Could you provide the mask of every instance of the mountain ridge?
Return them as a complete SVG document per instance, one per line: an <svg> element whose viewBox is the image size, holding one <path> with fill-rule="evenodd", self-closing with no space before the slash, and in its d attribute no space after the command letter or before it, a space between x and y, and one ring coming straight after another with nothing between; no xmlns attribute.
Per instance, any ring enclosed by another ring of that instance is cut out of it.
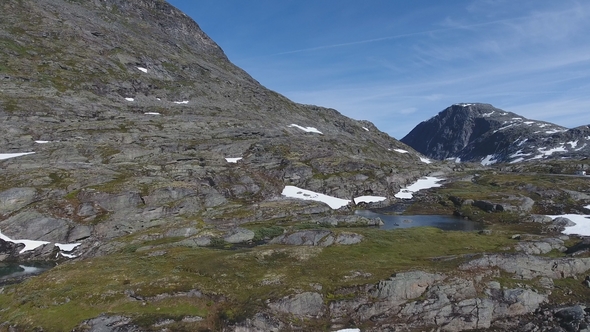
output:
<svg viewBox="0 0 590 332"><path fill-rule="evenodd" d="M448 107L430 119L420 123L401 140L421 153L431 158L440 160L449 159L466 162L480 162L485 165L496 163L515 163L529 160L571 158L585 158L590 156L590 131L589 126L581 126L570 129L547 122L528 119L517 114L496 108L489 104L477 103L460 103Z"/></svg>

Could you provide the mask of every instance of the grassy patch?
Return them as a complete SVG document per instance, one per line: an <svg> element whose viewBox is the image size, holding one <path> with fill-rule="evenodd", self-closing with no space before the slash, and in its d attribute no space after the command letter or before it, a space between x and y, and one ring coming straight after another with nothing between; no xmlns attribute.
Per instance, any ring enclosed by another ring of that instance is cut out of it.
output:
<svg viewBox="0 0 590 332"><path fill-rule="evenodd" d="M339 298L337 290L345 286L370 283L389 277L392 273L413 269L443 271L455 268L459 260L441 262L431 259L438 256L497 251L513 241L503 234L485 236L467 232L445 232L432 228L413 228L393 231L370 229L353 230L365 236L365 240L359 244L350 246L313 247L267 246L235 250L222 250L206 248L192 249L179 247L167 248L165 255L151 257L147 251L124 250L119 254L61 265L20 285L10 286L0 296L0 305L7 310L0 312L0 320L31 326L43 326L48 331L68 330L83 320L105 312L130 315L146 323L166 316L177 320L184 316L206 316L207 321L214 321L221 316L243 317L263 305L265 299L282 297L298 290L314 290L313 285L321 284L328 300ZM162 301L145 305L126 295L131 291L136 295L148 299L159 294L173 294L196 289L208 294L209 298ZM218 295L225 295L228 313L221 306L213 309L206 302ZM278 233L280 227L260 227L257 234ZM349 277L356 271L362 272L363 277ZM150 244L161 244L169 240L160 240Z"/></svg>

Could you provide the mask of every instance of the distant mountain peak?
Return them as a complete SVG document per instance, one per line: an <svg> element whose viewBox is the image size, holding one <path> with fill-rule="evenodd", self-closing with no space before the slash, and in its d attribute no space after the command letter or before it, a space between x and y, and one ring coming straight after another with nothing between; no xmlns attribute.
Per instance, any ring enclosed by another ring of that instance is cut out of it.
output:
<svg viewBox="0 0 590 332"><path fill-rule="evenodd" d="M419 124L408 134L401 141L407 144L426 156L439 160L450 159L473 162L480 162L485 165L502 162L518 162L530 160L545 159L587 157L590 153L590 130L588 125L570 129L548 122L528 119L517 114L496 108L490 104L480 103L457 103L448 107L430 119Z"/></svg>

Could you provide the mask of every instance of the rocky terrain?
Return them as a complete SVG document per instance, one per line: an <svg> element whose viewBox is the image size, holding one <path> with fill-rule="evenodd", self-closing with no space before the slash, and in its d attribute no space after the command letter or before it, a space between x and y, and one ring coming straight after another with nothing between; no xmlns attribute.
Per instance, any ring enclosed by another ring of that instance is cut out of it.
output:
<svg viewBox="0 0 590 332"><path fill-rule="evenodd" d="M23 276L0 278L0 331L260 331L333 330L356 327L366 331L409 331L414 329L562 331L588 327L586 306L590 291L585 280L590 268L587 238L560 234L572 221L548 218L545 214L590 213L590 186L586 179L555 174L579 165L561 161L528 163L495 169L472 164L433 163L408 146L384 134L370 122L350 119L331 109L298 104L264 87L228 60L221 49L188 17L162 0L7 0L0 3L0 230L0 267L24 273L41 260L51 269L25 280ZM407 214L454 214L487 225L483 232L447 232L428 227L381 230L382 220L365 218L353 212L362 208L391 211L392 207ZM413 200L395 198L400 189L424 175L440 176L444 186L415 193ZM311 198L320 193L351 202L337 209ZM288 198L285 192L287 185L297 187L303 199Z"/></svg>
<svg viewBox="0 0 590 332"><path fill-rule="evenodd" d="M463 162L480 162L485 165L489 165L497 163L516 163L526 161L570 158L577 159L587 158L590 154L590 126L586 125L570 129L546 122L527 119L519 115L496 108L488 104L475 103L469 104L464 103L450 106L432 118L419 124L408 134L400 140L427 156L438 160L451 159Z"/></svg>

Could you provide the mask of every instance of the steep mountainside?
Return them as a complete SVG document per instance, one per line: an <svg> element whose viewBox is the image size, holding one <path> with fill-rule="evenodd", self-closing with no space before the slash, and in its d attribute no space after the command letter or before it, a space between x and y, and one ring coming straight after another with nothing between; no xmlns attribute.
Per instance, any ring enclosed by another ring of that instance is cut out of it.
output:
<svg viewBox="0 0 590 332"><path fill-rule="evenodd" d="M24 222L42 216L59 221L61 231L54 234L54 241L76 240L71 231L83 227L85 237L106 240L142 229L148 224L166 224L189 216L217 223L240 223L217 216L207 208L248 209L249 204L281 197L281 190L288 184L347 199L367 193L390 197L406 182L426 172L428 167L415 153L395 152L405 145L381 132L369 122L352 120L331 109L297 104L266 88L228 61L222 50L202 32L196 23L166 2L157 0L132 0L81 1L55 0L23 1L11 0L1 3L0 40L0 140L3 153L36 152L29 155L2 161L2 190L18 187L34 187L33 203L3 212L3 218L18 218ZM13 237L24 236L11 227L2 231ZM228 162L225 158L243 158L237 164ZM45 240L42 234L33 234L36 240Z"/></svg>
<svg viewBox="0 0 590 332"><path fill-rule="evenodd" d="M456 104L447 108L432 118L419 124L406 136L400 140L427 156L440 160L449 158L465 162L480 162L485 165L503 162L513 163L540 159L585 158L590 156L590 126L585 126L569 129L550 123L527 119L514 113L504 111L487 104L476 103L472 104Z"/></svg>

